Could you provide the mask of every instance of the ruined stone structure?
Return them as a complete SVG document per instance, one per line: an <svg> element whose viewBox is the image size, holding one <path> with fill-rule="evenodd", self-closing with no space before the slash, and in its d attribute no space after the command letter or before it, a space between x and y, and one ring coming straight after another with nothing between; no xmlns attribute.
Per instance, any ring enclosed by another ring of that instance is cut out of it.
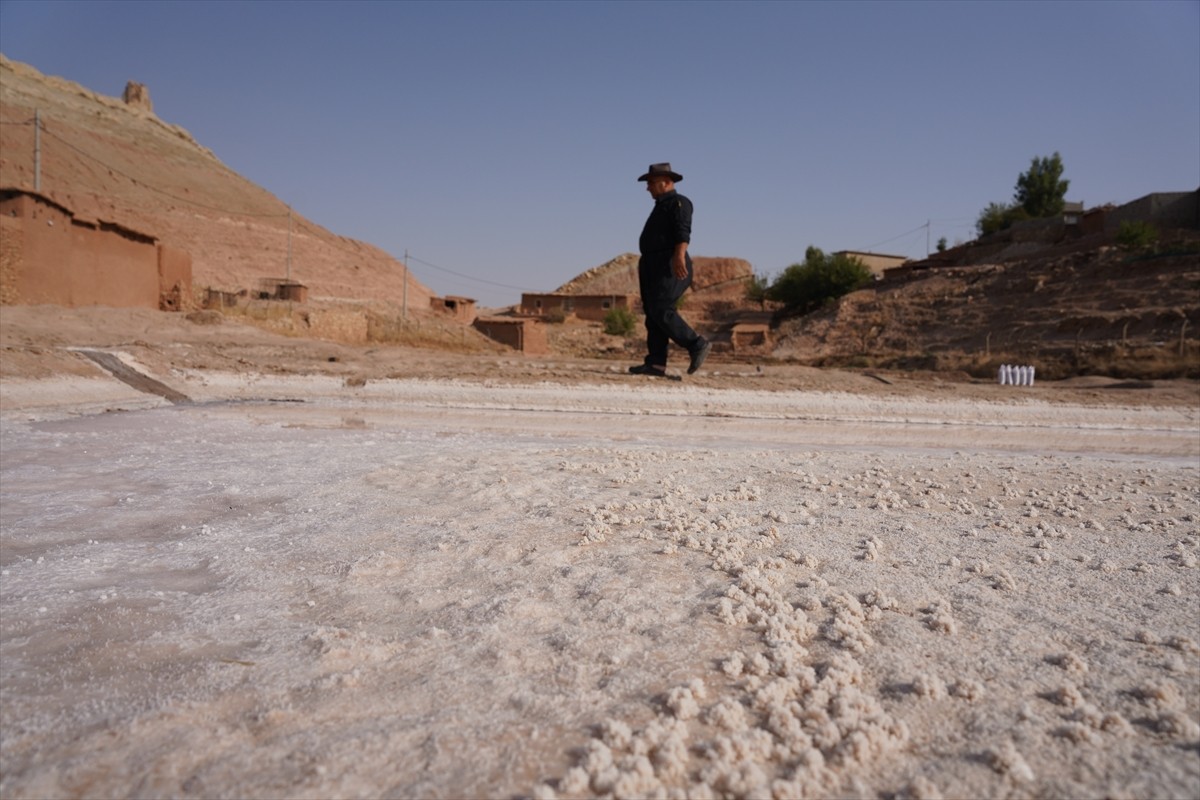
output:
<svg viewBox="0 0 1200 800"><path fill-rule="evenodd" d="M474 320L473 327L489 338L529 355L544 355L549 353L548 336L544 325L540 320L505 317L482 317Z"/></svg>
<svg viewBox="0 0 1200 800"><path fill-rule="evenodd" d="M191 258L187 252L163 245L153 236L107 220L85 218L47 196L19 189L0 188L0 304L82 306L95 305L181 310L191 305Z"/></svg>
<svg viewBox="0 0 1200 800"><path fill-rule="evenodd" d="M260 280L256 299L268 300L288 301L298 303L306 303L308 298L308 287L301 283L285 278L265 278Z"/></svg>
<svg viewBox="0 0 1200 800"><path fill-rule="evenodd" d="M150 97L148 88L144 85L133 81L128 81L123 94L123 100L126 105L144 110L153 113L153 107Z"/></svg>
<svg viewBox="0 0 1200 800"><path fill-rule="evenodd" d="M430 297L430 308L436 312L451 317L465 325L470 325L477 317L477 303L475 299L458 296L435 297Z"/></svg>

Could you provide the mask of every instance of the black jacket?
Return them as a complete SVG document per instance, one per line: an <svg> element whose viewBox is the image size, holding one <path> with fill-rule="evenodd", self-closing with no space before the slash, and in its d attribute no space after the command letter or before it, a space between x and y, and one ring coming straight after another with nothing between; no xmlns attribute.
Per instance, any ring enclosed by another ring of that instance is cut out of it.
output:
<svg viewBox="0 0 1200 800"><path fill-rule="evenodd" d="M681 242L690 242L693 208L692 202L686 197L673 190L658 197L639 238L640 253L645 257L660 258L669 258L673 252L676 245Z"/></svg>

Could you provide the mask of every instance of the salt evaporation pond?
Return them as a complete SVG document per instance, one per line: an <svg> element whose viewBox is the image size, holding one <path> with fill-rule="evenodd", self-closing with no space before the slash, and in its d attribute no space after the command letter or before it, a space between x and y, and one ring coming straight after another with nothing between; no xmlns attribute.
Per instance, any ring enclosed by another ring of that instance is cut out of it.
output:
<svg viewBox="0 0 1200 800"><path fill-rule="evenodd" d="M1152 410L1063 411L1012 404L958 409L947 418L931 405L736 396L660 391L601 401L586 387L464 387L411 383L387 396L344 401L206 403L61 419L5 418L0 451L0 665L0 796L342 797L1195 796L1200 793L1200 476L1186 426Z"/></svg>

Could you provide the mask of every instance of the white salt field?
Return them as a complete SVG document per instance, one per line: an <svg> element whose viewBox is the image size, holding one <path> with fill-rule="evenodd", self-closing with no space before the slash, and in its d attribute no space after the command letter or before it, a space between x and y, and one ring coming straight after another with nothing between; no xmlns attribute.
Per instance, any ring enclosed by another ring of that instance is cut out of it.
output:
<svg viewBox="0 0 1200 800"><path fill-rule="evenodd" d="M583 385L378 381L352 391L314 379L193 375L186 390L196 404L103 401L129 410L81 415L7 405L0 438L0 795L6 798L83 797L1159 797L1200 796L1200 409L1042 403L1030 395L994 403L798 392L722 391L678 384Z"/></svg>

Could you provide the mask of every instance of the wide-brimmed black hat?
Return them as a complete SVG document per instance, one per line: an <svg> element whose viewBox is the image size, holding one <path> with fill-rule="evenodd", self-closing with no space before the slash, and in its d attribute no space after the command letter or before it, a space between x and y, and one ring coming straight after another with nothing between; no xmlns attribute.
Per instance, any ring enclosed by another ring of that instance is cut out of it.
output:
<svg viewBox="0 0 1200 800"><path fill-rule="evenodd" d="M673 171L669 162L650 164L648 172L639 177L637 181L648 181L651 177L667 176L674 182L678 182L684 179L682 175Z"/></svg>

